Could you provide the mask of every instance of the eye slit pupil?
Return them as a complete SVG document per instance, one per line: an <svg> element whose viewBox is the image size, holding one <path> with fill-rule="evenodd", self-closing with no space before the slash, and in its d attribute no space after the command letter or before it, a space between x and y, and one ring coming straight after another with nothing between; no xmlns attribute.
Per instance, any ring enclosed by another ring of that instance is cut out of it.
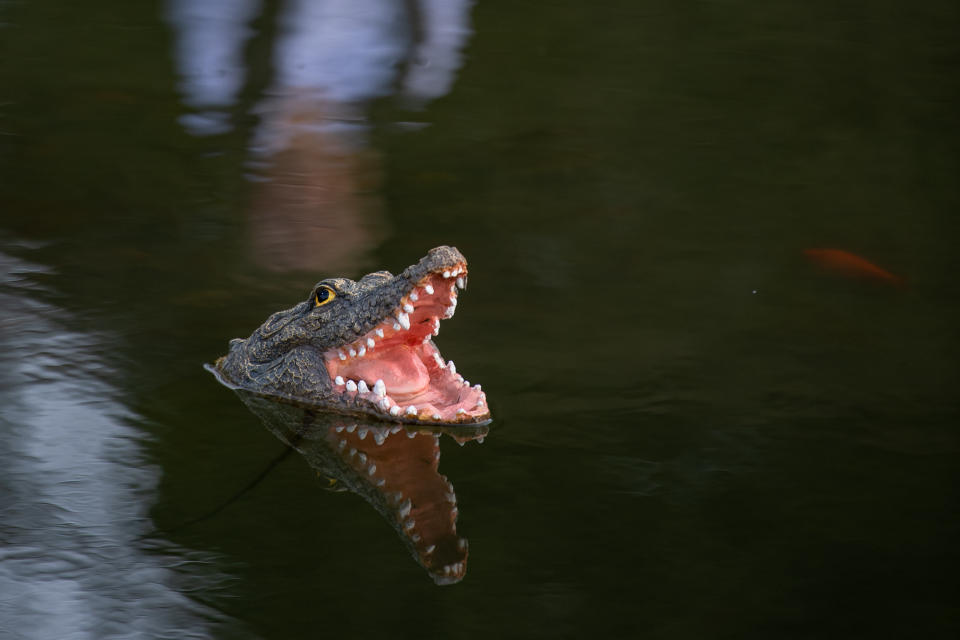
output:
<svg viewBox="0 0 960 640"><path fill-rule="evenodd" d="M320 306L332 300L335 296L334 292L328 286L324 286L317 289L315 293L315 306Z"/></svg>

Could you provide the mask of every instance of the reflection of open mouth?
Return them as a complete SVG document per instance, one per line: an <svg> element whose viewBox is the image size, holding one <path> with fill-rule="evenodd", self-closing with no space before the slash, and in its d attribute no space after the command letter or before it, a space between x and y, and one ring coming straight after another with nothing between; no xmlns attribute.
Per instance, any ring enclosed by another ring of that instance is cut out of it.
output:
<svg viewBox="0 0 960 640"><path fill-rule="evenodd" d="M326 440L350 470L342 479L345 484L365 497L386 516L418 561L438 584L451 584L459 581L465 576L468 551L468 542L456 533L457 501L452 484L437 471L440 455L439 434L393 426L367 426L351 424L332 427L327 431ZM462 440L483 438L476 434L461 434Z"/></svg>
<svg viewBox="0 0 960 640"><path fill-rule="evenodd" d="M458 289L465 288L467 274L466 263L461 263L424 275L400 301L400 305L379 324L350 344L324 352L326 367L336 392L346 395L351 401L364 400L393 420L424 423L475 423L489 418L485 395L479 385L472 386L456 371L454 363L444 361L432 338L439 333L440 320L452 317L456 309Z"/></svg>

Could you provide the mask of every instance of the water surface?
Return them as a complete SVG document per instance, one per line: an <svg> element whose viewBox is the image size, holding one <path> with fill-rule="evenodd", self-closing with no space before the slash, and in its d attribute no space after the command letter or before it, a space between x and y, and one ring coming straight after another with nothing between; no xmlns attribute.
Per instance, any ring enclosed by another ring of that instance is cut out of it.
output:
<svg viewBox="0 0 960 640"><path fill-rule="evenodd" d="M0 3L0 634L12 638L550 637L602 634L611 637L955 637L957 633L958 326L957 181L958 11L952 2L842 6L830 2L730 3L437 3L169 2L153 4ZM331 484L202 368L275 311L298 303L322 277L401 269L438 244L456 245L470 259L470 285L436 342L471 382L482 382L495 418L483 442L439 438L439 470L457 490L457 534L470 540L466 575L454 585L438 586L371 502ZM905 280L904 289L817 268L803 256L808 248L837 248L862 256Z"/></svg>

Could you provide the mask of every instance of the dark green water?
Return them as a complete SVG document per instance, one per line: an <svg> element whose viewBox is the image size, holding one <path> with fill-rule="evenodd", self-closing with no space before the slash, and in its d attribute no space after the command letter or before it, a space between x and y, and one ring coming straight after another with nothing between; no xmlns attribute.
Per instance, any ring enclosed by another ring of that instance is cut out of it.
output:
<svg viewBox="0 0 960 640"><path fill-rule="evenodd" d="M304 3L58 3L0 2L0 636L13 638L614 637L681 638L957 638L960 313L959 227L960 11L955 3L717 2L576 2L433 4L315 3L327 10L312 16ZM457 488L459 533L471 541L467 576L456 585L437 587L380 514L357 495L325 491L327 483L202 368L274 311L296 303L322 277L401 269L440 243L458 246L470 260L470 287L436 343L470 381L483 383L495 418L483 443L441 438L440 470ZM802 251L819 246L850 251L905 279L905 288L815 268Z"/></svg>

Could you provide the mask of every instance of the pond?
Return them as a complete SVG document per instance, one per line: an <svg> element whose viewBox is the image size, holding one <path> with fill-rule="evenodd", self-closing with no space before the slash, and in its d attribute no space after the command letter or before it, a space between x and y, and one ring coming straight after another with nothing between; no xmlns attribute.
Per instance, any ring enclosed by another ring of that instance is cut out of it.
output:
<svg viewBox="0 0 960 640"><path fill-rule="evenodd" d="M852 6L820 1L779 3L330 1L170 0L149 4L0 1L0 636L14 638L578 637L687 638L956 637L960 632L956 593L960 400L958 205L958 8L948 1ZM482 383L493 421L480 427L419 428L313 412L235 393L204 369L274 313L305 300L320 279L403 269L439 245L456 246L469 260L470 281L435 343L472 384Z"/></svg>

